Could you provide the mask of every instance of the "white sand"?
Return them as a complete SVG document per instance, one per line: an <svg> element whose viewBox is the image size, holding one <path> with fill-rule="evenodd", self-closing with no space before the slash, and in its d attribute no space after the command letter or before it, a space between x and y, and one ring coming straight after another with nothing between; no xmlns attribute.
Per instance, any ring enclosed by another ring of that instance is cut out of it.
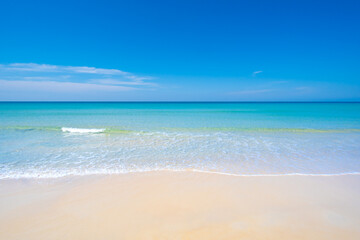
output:
<svg viewBox="0 0 360 240"><path fill-rule="evenodd" d="M332 240L360 239L360 176L311 177L307 176L258 177L239 177L189 172L154 172L108 176L95 176L42 180L0 180L0 239L37 239L210 239L277 239L295 240L297 239Z"/></svg>

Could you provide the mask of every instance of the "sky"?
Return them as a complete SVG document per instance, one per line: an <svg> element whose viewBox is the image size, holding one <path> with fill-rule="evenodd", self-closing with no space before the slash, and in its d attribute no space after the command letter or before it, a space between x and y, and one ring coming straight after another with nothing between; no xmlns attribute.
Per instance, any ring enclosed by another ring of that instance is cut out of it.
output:
<svg viewBox="0 0 360 240"><path fill-rule="evenodd" d="M80 1L42 1L2 0L0 4L0 101L360 101L360 0L321 1L295 0L209 1L137 1Z"/></svg>

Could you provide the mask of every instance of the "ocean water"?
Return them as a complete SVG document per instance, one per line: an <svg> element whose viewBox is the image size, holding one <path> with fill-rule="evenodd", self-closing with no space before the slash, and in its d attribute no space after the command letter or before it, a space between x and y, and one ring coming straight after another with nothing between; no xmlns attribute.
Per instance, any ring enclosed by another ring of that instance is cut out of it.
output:
<svg viewBox="0 0 360 240"><path fill-rule="evenodd" d="M73 175L112 174L159 170L190 171L203 171L243 176L254 175L287 175L291 174L318 175L360 174L360 103L354 103L5 103L0 105L0 179L13 178L49 178Z"/></svg>

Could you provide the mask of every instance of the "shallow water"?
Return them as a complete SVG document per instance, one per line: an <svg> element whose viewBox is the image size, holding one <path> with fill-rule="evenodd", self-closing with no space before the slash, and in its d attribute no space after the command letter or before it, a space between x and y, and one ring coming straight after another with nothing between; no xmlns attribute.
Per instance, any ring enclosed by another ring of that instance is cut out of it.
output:
<svg viewBox="0 0 360 240"><path fill-rule="evenodd" d="M354 103L0 103L0 178L47 177L56 177L70 175L80 175L160 170L198 170L243 175L304 174L352 174L360 172L360 103Z"/></svg>

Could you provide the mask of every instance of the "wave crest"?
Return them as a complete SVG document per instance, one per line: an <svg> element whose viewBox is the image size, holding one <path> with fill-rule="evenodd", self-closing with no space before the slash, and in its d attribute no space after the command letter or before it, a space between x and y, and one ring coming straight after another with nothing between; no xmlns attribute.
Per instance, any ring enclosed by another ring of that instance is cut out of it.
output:
<svg viewBox="0 0 360 240"><path fill-rule="evenodd" d="M61 128L62 132L77 133L101 133L105 131L107 129L103 128L99 129L94 129L78 128L69 128L63 127Z"/></svg>

